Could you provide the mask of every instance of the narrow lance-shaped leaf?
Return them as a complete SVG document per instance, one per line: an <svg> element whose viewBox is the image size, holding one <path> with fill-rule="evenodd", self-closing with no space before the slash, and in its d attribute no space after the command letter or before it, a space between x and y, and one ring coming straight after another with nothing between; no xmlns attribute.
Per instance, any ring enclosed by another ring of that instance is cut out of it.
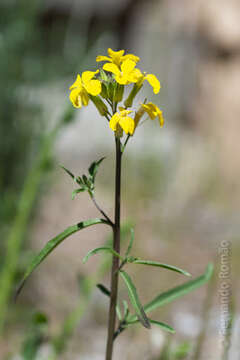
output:
<svg viewBox="0 0 240 360"><path fill-rule="evenodd" d="M62 165L60 165L61 168L75 181L76 178L74 174L69 170Z"/></svg>
<svg viewBox="0 0 240 360"><path fill-rule="evenodd" d="M74 200L77 194L81 192L83 192L87 189L83 188L77 188L79 189L75 189L72 193L72 200Z"/></svg>
<svg viewBox="0 0 240 360"><path fill-rule="evenodd" d="M122 315L119 304L117 302L116 309L116 313L119 320L120 321L122 321Z"/></svg>
<svg viewBox="0 0 240 360"><path fill-rule="evenodd" d="M175 330L169 325L165 323L154 320L148 318L148 319L150 323L158 326L164 330L171 333L175 333ZM127 322L127 326L130 325L135 324L139 322L139 320L134 320L136 321L132 321L128 322L130 321Z"/></svg>
<svg viewBox="0 0 240 360"><path fill-rule="evenodd" d="M39 253L39 254L35 256L33 260L27 269L19 286L17 290L15 295L15 299L16 299L23 287L27 279L36 268L61 242L76 232L81 230L87 227L98 224L108 224L107 220L96 218L94 219L90 219L69 227L48 242L47 243L44 247Z"/></svg>
<svg viewBox="0 0 240 360"><path fill-rule="evenodd" d="M105 295L109 297L110 297L111 294L109 289L107 289L104 285L99 283L99 284L96 285L99 290Z"/></svg>
<svg viewBox="0 0 240 360"><path fill-rule="evenodd" d="M99 166L101 163L105 158L106 157L102 157L100 160L96 161L93 162L90 166L88 170L89 173L92 178L94 184L95 179Z"/></svg>
<svg viewBox="0 0 240 360"><path fill-rule="evenodd" d="M122 256L120 255L114 250L110 247L105 247L107 246L103 247L96 248L92 250L90 250L84 258L83 261L83 263L86 263L89 258L90 256L91 258L91 256L103 251L106 252L110 253L115 256L119 258L123 261L124 260Z"/></svg>
<svg viewBox="0 0 240 360"><path fill-rule="evenodd" d="M130 230L131 234L130 241L125 255L126 257L129 256L130 253L133 245L134 237L134 230L132 227Z"/></svg>
<svg viewBox="0 0 240 360"><path fill-rule="evenodd" d="M135 264L141 264L151 266L159 267L174 271L182 274L187 276L191 276L191 274L186 271L179 268L178 267L166 264L157 262L157 261L144 260L138 259L133 259L131 262Z"/></svg>
<svg viewBox="0 0 240 360"><path fill-rule="evenodd" d="M128 304L126 300L123 300L124 315L124 319L128 316L129 312L129 309Z"/></svg>
<svg viewBox="0 0 240 360"><path fill-rule="evenodd" d="M83 184L81 177L78 176L77 178L70 170L66 168L62 165L59 166L77 183L82 186Z"/></svg>
<svg viewBox="0 0 240 360"><path fill-rule="evenodd" d="M169 325L162 322L157 321L155 320L149 319L150 323L158 326L164 330L171 333L175 333L175 330Z"/></svg>
<svg viewBox="0 0 240 360"><path fill-rule="evenodd" d="M144 311L147 313L159 307L169 303L187 294L203 285L208 282L211 277L213 273L213 265L209 264L204 274L179 286L173 288L168 291L162 293L156 297L151 301L145 305L144 306ZM127 320L131 322L138 319L135 315L130 315Z"/></svg>
<svg viewBox="0 0 240 360"><path fill-rule="evenodd" d="M123 223L121 227L121 243L124 243L126 240L130 229L133 225L133 223L131 222L125 222L127 223ZM98 271L99 274L103 274L108 270L110 269L111 265L111 259L110 257L106 257L100 266L99 270ZM105 246L109 246L112 247L113 241L113 236L112 231L111 233L107 239L105 245Z"/></svg>
<svg viewBox="0 0 240 360"><path fill-rule="evenodd" d="M152 327L150 325L150 323L145 313L138 296L135 286L132 281L130 277L125 271L121 270L120 273L126 285L128 290L129 298L136 312L137 316L137 317L144 327L148 328Z"/></svg>

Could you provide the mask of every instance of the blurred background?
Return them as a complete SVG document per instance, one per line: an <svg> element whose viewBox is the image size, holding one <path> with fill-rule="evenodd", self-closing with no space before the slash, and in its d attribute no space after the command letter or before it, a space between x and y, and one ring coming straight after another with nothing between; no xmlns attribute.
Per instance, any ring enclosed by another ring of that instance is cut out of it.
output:
<svg viewBox="0 0 240 360"><path fill-rule="evenodd" d="M107 156L98 173L96 198L109 214L113 214L114 158L114 140L112 131L91 105L81 110L74 110L68 102L68 89L79 72L96 69L95 57L100 54L106 56L107 48L122 49L141 57L140 68L160 78L162 88L159 95L153 96L151 89L145 84L143 97L147 96L164 110L166 124L161 130L156 121L145 123L129 143L124 157L122 206L123 234L134 224L135 234L134 255L175 265L187 270L195 276L203 273L208 262L215 262L215 275L210 284L157 311L154 315L158 320L167 322L176 329L176 335L168 336L156 327L149 331L136 325L120 336L115 349L115 359L171 360L182 359L239 359L239 288L237 284L240 249L239 243L240 225L239 219L240 173L239 149L240 117L240 4L238 0L194 0L119 0L51 0L45 1L1 0L0 5L0 270L0 358L4 360L103 359L105 350L107 307L108 302L95 287L99 275L108 286L108 263L99 256L82 265L82 257L91 249L104 243L110 236L108 229L91 228L73 236L55 250L31 277L15 305L12 299L14 290L29 262L48 240L70 225L99 215L85 193L71 201L72 181L60 168L60 163L80 176L95 159ZM162 270L138 267L129 270L136 283L142 301L147 302L158 293L183 282L183 276ZM224 319L219 296L220 283L221 251L224 240L229 244L225 265L232 269L228 277L232 285L227 307L229 344L222 353L219 346L221 323ZM120 287L120 295L126 296L125 290Z"/></svg>

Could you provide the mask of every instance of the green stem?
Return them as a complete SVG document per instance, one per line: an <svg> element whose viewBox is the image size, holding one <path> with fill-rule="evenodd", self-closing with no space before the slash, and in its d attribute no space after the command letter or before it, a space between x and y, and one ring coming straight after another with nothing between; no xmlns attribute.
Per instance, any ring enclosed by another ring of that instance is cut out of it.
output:
<svg viewBox="0 0 240 360"><path fill-rule="evenodd" d="M114 256L113 257L111 277L111 291L109 312L108 329L108 335L106 353L106 360L112 360L113 346L116 318L116 310L118 290L118 281L119 275L118 271L119 265L119 258ZM113 248L116 252L120 254L120 210L121 188L121 144L120 139L116 137L115 139L116 147L116 160L115 183L115 223L113 229Z"/></svg>

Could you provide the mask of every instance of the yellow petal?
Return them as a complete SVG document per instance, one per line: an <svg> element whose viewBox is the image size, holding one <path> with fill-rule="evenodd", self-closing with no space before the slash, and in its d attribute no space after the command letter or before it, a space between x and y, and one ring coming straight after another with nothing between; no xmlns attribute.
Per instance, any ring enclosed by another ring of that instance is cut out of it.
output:
<svg viewBox="0 0 240 360"><path fill-rule="evenodd" d="M80 108L82 107L82 103L80 94L79 89L73 89L70 93L69 98L72 103L74 107L79 108Z"/></svg>
<svg viewBox="0 0 240 360"><path fill-rule="evenodd" d="M103 69L107 71L111 72L116 75L119 75L120 74L120 70L118 68L116 64L110 63L106 63L105 65L104 63Z"/></svg>
<svg viewBox="0 0 240 360"><path fill-rule="evenodd" d="M149 83L152 86L154 94L156 94L160 91L161 85L160 87L160 83L156 76L152 74L149 74L145 76L145 78Z"/></svg>
<svg viewBox="0 0 240 360"><path fill-rule="evenodd" d="M159 108L158 116L160 127L163 127L164 123L164 118L162 114L162 112Z"/></svg>
<svg viewBox="0 0 240 360"><path fill-rule="evenodd" d="M152 120L157 116L156 107L157 106L150 102L147 104L142 104L142 106Z"/></svg>
<svg viewBox="0 0 240 360"><path fill-rule="evenodd" d="M86 71L82 73L82 80L85 86L95 75L95 74L99 72L99 70L98 70L94 72L92 71Z"/></svg>
<svg viewBox="0 0 240 360"><path fill-rule="evenodd" d="M127 110L121 107L119 107L120 111L120 116L124 117L133 112L131 111L133 110Z"/></svg>
<svg viewBox="0 0 240 360"><path fill-rule="evenodd" d="M150 102L146 104L142 104L142 108L147 112L149 116L152 120L156 117L158 117L159 123L161 127L164 125L164 119L161 111L158 106L157 106L151 102Z"/></svg>
<svg viewBox="0 0 240 360"><path fill-rule="evenodd" d="M120 72L119 74L115 76L115 80L118 81L116 82L122 85L125 85L129 83L128 76L126 74L124 75L123 76Z"/></svg>
<svg viewBox="0 0 240 360"><path fill-rule="evenodd" d="M119 123L120 117L119 113L116 112L112 117L110 120L109 124L110 128L114 131L116 131L117 125Z"/></svg>
<svg viewBox="0 0 240 360"><path fill-rule="evenodd" d="M78 73L76 80L69 88L71 91L73 88L80 87L82 86L82 83L80 75Z"/></svg>
<svg viewBox="0 0 240 360"><path fill-rule="evenodd" d="M128 134L132 135L134 131L134 121L131 117L125 116L127 117L121 117L120 122L119 120L119 124L122 128L126 134Z"/></svg>
<svg viewBox="0 0 240 360"><path fill-rule="evenodd" d="M128 78L129 82L138 83L140 84L144 80L144 76L139 69L133 69L133 70L128 76Z"/></svg>
<svg viewBox="0 0 240 360"><path fill-rule="evenodd" d="M134 61L136 64L140 59L139 57L132 54L128 54L123 56L122 56L121 60L124 61L128 59Z"/></svg>
<svg viewBox="0 0 240 360"><path fill-rule="evenodd" d="M123 74L126 73L130 73L135 68L136 64L134 61L128 59L124 61L121 66L121 71L122 69Z"/></svg>
<svg viewBox="0 0 240 360"><path fill-rule="evenodd" d="M101 82L98 80L93 80L89 81L85 86L84 84L84 87L88 93L94 96L95 96L101 93Z"/></svg>
<svg viewBox="0 0 240 360"><path fill-rule="evenodd" d="M97 55L96 62L106 61L110 61L111 63L111 58L110 58L106 56L99 55L98 57Z"/></svg>
<svg viewBox="0 0 240 360"><path fill-rule="evenodd" d="M80 95L81 97L82 102L84 106L87 106L89 102L89 98L87 93L85 89L84 88Z"/></svg>
<svg viewBox="0 0 240 360"><path fill-rule="evenodd" d="M125 51L123 50L118 51L114 51L110 48L108 48L108 53L111 58L117 57L121 58L119 57L122 57Z"/></svg>

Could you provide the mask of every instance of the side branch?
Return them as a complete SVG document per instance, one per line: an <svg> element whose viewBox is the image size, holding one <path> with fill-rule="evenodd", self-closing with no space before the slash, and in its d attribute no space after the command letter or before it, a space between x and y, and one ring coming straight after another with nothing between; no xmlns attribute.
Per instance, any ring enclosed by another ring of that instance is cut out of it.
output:
<svg viewBox="0 0 240 360"><path fill-rule="evenodd" d="M95 197L93 196L95 195L91 195L91 198L95 206L98 210L104 217L108 222L110 226L112 226L114 229L114 224L107 214L102 210L96 201Z"/></svg>

